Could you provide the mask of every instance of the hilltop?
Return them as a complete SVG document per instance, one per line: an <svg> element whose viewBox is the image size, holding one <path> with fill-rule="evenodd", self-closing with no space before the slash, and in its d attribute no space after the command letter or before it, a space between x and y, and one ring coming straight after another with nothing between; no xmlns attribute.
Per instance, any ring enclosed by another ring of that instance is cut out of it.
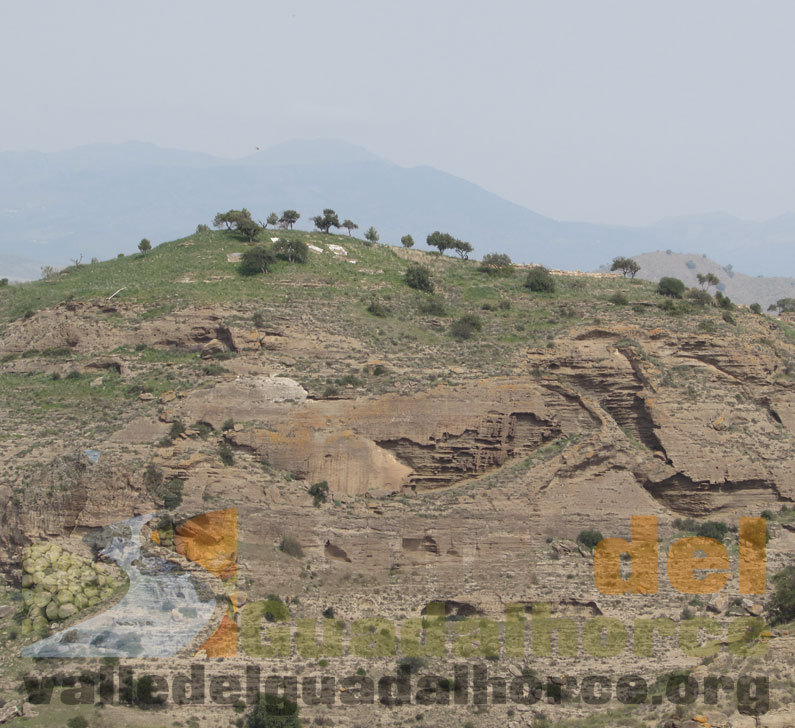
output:
<svg viewBox="0 0 795 728"><path fill-rule="evenodd" d="M735 559L739 516L769 516L768 573L775 574L791 561L795 463L795 326L739 307L702 306L658 294L654 282L608 275L553 274L553 290L535 292L524 285L532 268L518 266L501 276L480 271L480 262L316 232L268 230L264 236L314 245L305 264L277 261L266 274L241 276L238 259L254 247L234 232L201 230L143 253L68 268L42 281L0 287L0 535L0 562L12 586L20 581L26 546L53 542L65 551L84 554L105 526L141 513L160 514L144 532L147 548L184 566L170 549L175 526L206 511L237 508L240 570L234 597L215 587L220 610L267 599L280 603L291 619L422 621L431 603L441 604L450 631L468 615L503 620L507 604L530 616L537 605L576 620L608 616L630 625L638 618L746 617L766 610L757 598L739 599L735 568L724 593L694 598L663 581L654 600L602 593L595 587L591 552L581 539L586 529L627 539L632 515L657 515L663 545L715 521ZM610 667L650 677L683 669L702 675L778 674L771 716L785 717L793 677L792 636L780 629L764 637L769 655L747 656L721 651L713 660L682 653L670 638L649 657L624 651ZM20 604L11 585L0 594L14 616L0 617L0 638L9 648L0 665L0 696L15 701L20 675L48 666L17 655L42 630L78 628L79 615L50 623ZM490 726L548 721L510 706L424 705L408 705L380 713L379 725ZM671 704L591 706L578 702L543 710L570 726L657 725L674 715ZM283 674L394 675L401 655L323 657L290 653L266 664ZM603 656L484 655L491 676L604 674ZM159 724L226 725L238 718L229 705L183 706L158 711ZM303 721L349 728L372 723L373 706L333 707L300 704ZM147 669L188 672L190 663L216 664L205 636ZM86 717L112 716L118 725L151 725L152 713L118 706L89 708ZM425 672L447 676L462 656L417 658ZM428 269L433 293L408 287L405 275L414 264ZM60 725L56 706L38 706L41 726ZM226 657L222 666L237 675L253 658ZM81 659L79 670L90 669L99 660ZM710 711L728 709L725 695ZM246 633L240 645L257 648Z"/></svg>
<svg viewBox="0 0 795 728"><path fill-rule="evenodd" d="M730 265L722 265L702 254L677 253L670 250L652 252L630 256L641 266L637 277L655 282L666 275L681 279L689 288L698 286L697 275L712 273L720 279L719 289L736 302L746 305L758 302L765 311L769 305L783 298L792 298L795 294L795 278L782 276L774 277L758 276L752 277ZM600 270L608 270L608 266L603 266Z"/></svg>

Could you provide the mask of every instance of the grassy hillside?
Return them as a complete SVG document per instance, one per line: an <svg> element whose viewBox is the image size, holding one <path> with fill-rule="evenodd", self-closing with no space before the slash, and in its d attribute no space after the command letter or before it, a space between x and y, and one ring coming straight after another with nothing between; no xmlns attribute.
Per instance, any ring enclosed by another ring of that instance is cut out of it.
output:
<svg viewBox="0 0 795 728"><path fill-rule="evenodd" d="M238 263L227 260L253 247L231 232L205 231L158 246L146 255L137 254L63 270L47 280L16 284L0 289L0 325L67 302L112 299L113 303L139 305L141 318L155 318L190 305L236 307L241 313L274 306L286 313L303 311L339 330L350 332L349 325L371 332L409 335L429 342L450 341L446 330L450 321L464 314L476 314L484 324L479 341L526 343L579 323L623 320L635 323L647 319L651 327L663 316L674 329L696 331L706 318L714 319L716 327L727 326L717 309L694 306L682 301L663 312L660 308L666 301L649 281L613 277L555 276L555 293L533 293L523 286L528 269L518 267L507 277L481 273L479 262L380 244L372 246L350 236L294 231L266 231L265 244L271 245L270 238L297 239L323 249L323 253L311 252L306 265L278 261L269 273L252 277L240 276ZM428 266L435 288L433 295L411 289L402 278L412 261ZM662 256L682 262L682 280L695 285L695 272L714 269L703 260L693 272L684 267L685 256ZM327 249L330 244L343 245L348 255L335 255ZM366 309L374 301L385 315L374 315ZM618 292L628 305L617 305L611 300ZM644 260L641 276L653 268ZM731 280L724 274L729 295Z"/></svg>

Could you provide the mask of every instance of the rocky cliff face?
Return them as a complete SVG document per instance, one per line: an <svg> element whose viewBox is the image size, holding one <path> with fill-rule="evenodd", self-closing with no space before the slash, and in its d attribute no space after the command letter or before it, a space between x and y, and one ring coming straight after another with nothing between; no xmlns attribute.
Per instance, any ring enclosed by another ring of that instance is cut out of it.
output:
<svg viewBox="0 0 795 728"><path fill-rule="evenodd" d="M590 554L572 542L586 526L627 539L631 515L658 515L663 539L675 536L675 516L713 517L729 522L795 501L795 381L789 368L794 347L762 317L747 317L734 333L715 335L616 322L574 323L548 343L517 344L499 377L487 356L468 367L434 361L433 379L427 376L428 349L396 355L334 327L322 327L308 315L258 329L230 320L227 309L198 307L143 322L131 306L65 305L10 324L2 338L3 370L18 378L77 370L118 384L123 393L92 416L105 423L87 444L77 416L55 410L47 417L19 418L3 432L12 449L0 473L0 540L11 574L16 554L31 540L77 534L163 505L144 479L149 465L182 484L182 502L172 515L179 518L213 509L236 507L240 518L240 585L252 599L272 593L298 598L294 616L314 618L332 604L339 618L420 616L431 601L443 601L453 618L466 613L498 617L507 604L552 604L555 615L635 617L646 613L641 603L601 595L594 587ZM391 369L390 391L374 391L379 380L340 385L325 397L311 383L370 369L384 361ZM790 544L782 528L770 545L770 570L785 563ZM665 586L658 613L677 614L686 606L686 598ZM665 658L640 665L653 670L682 668L681 660ZM299 543L299 558L278 548L286 535ZM174 374L152 393L147 379L163 371ZM325 480L329 499L311 497L309 487ZM142 343L162 354L145 361L133 348ZM69 358L41 357L43 350L66 347ZM88 444L102 453L96 463L81 454ZM554 660L549 669L570 672L578 666ZM16 416L7 402L0 413L8 424ZM230 447L232 458L221 459L219 447Z"/></svg>
<svg viewBox="0 0 795 728"><path fill-rule="evenodd" d="M139 475L131 474L118 445L138 441L139 449L174 421L206 423L218 431L229 418L241 424L222 435L232 447L308 483L327 481L334 496L429 491L467 482L533 457L550 444L578 442L577 448L568 447L566 468L586 470L609 460L609 473L626 472L636 482L638 499L645 491L674 513L701 516L793 499L795 394L779 347L769 345L765 322L759 318L757 337L680 336L660 328L648 330L626 326L576 327L550 347L520 351L511 376L494 378L469 370L457 384L436 385L422 391L326 399L311 397L289 369L323 345L304 325L250 332L224 323L224 313L199 308L132 325L133 310L112 308L123 323L112 326L102 321L109 308L68 304L12 324L2 341L5 355L64 347L82 354L81 368L99 373L110 368L128 378L136 366L122 355L107 356L111 347L140 342L199 352L214 340L222 350L238 353L237 374L180 393L147 417L144 409L132 423L113 432L96 447L114 453L119 473L111 485L106 456L98 466L75 459L69 479L54 480L52 463L18 476L15 482L33 482L24 492L64 500L59 509L39 516L41 532L96 524L106 514L126 511L143 501ZM201 458L204 441L187 440L177 449L154 450L157 459L189 479L191 469ZM21 510L33 524L38 506L19 508L6 480L6 539ZM333 341L338 357L358 355L358 346L346 351L343 338ZM28 356L11 364L25 371L36 358Z"/></svg>

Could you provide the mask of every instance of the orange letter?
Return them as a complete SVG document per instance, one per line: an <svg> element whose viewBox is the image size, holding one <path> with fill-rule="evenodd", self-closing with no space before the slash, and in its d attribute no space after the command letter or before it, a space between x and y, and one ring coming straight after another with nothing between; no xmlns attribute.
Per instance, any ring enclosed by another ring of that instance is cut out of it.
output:
<svg viewBox="0 0 795 728"><path fill-rule="evenodd" d="M767 535L765 518L739 518L739 547L740 551L739 564L739 593L744 594L765 594L766 586L766 539Z"/></svg>
<svg viewBox="0 0 795 728"><path fill-rule="evenodd" d="M728 553L724 545L715 539L703 537L690 537L680 539L673 543L669 551L668 562L668 575L672 586L682 593L695 594L707 594L719 591L724 587L729 578L729 573L710 573L699 579L694 576L694 570L722 570L728 572L730 565ZM704 557L695 557L698 550L704 553Z"/></svg>
<svg viewBox="0 0 795 728"><path fill-rule="evenodd" d="M627 593L648 594L657 592L658 551L657 540L657 518L653 516L632 516L631 521L631 543L622 538L610 538L602 540L594 549L594 577L597 588L604 594L623 594ZM627 554L631 558L632 568L630 577L624 580L621 575L621 554Z"/></svg>

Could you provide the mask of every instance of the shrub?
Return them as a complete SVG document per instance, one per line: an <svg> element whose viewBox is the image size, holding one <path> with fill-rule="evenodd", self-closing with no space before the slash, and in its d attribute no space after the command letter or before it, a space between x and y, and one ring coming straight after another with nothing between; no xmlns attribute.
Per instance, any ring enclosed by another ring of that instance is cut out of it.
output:
<svg viewBox="0 0 795 728"><path fill-rule="evenodd" d="M266 323L266 319L262 312L258 311L252 315L252 324L255 328L259 329L264 327Z"/></svg>
<svg viewBox="0 0 795 728"><path fill-rule="evenodd" d="M439 298L429 297L420 302L419 308L420 313L428 315L439 316L446 316L447 313L443 303Z"/></svg>
<svg viewBox="0 0 795 728"><path fill-rule="evenodd" d="M409 233L401 238L401 244L406 248L410 248L414 246L414 239Z"/></svg>
<svg viewBox="0 0 795 728"><path fill-rule="evenodd" d="M795 619L795 566L791 565L776 573L773 577L773 593L769 602L769 609L772 617L771 622L777 624L789 622Z"/></svg>
<svg viewBox="0 0 795 728"><path fill-rule="evenodd" d="M276 260L273 254L266 246L258 246L243 253L238 269L240 274L246 276L253 276L268 272Z"/></svg>
<svg viewBox="0 0 795 728"><path fill-rule="evenodd" d="M609 299L610 302L614 304L619 306L623 306L628 305L629 302L627 297L624 293L620 292L615 292Z"/></svg>
<svg viewBox="0 0 795 728"><path fill-rule="evenodd" d="M762 312L762 308L760 304L756 302L752 304L751 303L750 308L751 312L755 314L761 314Z"/></svg>
<svg viewBox="0 0 795 728"><path fill-rule="evenodd" d="M423 657L415 656L403 656L398 661L398 667L402 670L410 672L416 672L422 669L426 665L426 661Z"/></svg>
<svg viewBox="0 0 795 728"><path fill-rule="evenodd" d="M430 270L425 266L418 264L413 264L408 267L404 276L405 283L410 287L424 292L433 293L434 289L434 285L430 274Z"/></svg>
<svg viewBox="0 0 795 728"><path fill-rule="evenodd" d="M686 263L686 267L691 270L695 269L696 265L694 261L690 260L689 259Z"/></svg>
<svg viewBox="0 0 795 728"><path fill-rule="evenodd" d="M202 371L204 375L211 376L216 376L224 373L230 371L218 363L210 363L202 366Z"/></svg>
<svg viewBox="0 0 795 728"><path fill-rule="evenodd" d="M692 518L678 518L673 521L674 527L680 531L694 533L700 537L711 538L722 542L729 531L729 527L725 522L715 521L700 522Z"/></svg>
<svg viewBox="0 0 795 728"><path fill-rule="evenodd" d="M143 479L144 484L150 492L153 491L163 483L163 472L155 463L150 463L146 468L144 472Z"/></svg>
<svg viewBox="0 0 795 728"><path fill-rule="evenodd" d="M478 332L482 330L482 323L480 319L473 314L467 314L453 322L450 328L450 333L456 340L464 340L472 338Z"/></svg>
<svg viewBox="0 0 795 728"><path fill-rule="evenodd" d="M717 305L721 308L725 310L734 310L735 306L729 297L725 295L720 291L716 291L715 298Z"/></svg>
<svg viewBox="0 0 795 728"><path fill-rule="evenodd" d="M82 716L75 716L75 717L68 719L66 723L67 728L88 728L89 725L87 720Z"/></svg>
<svg viewBox="0 0 795 728"><path fill-rule="evenodd" d="M709 319L705 319L697 324L696 330L700 332L712 334L717 331L717 327L713 321Z"/></svg>
<svg viewBox="0 0 795 728"><path fill-rule="evenodd" d="M542 266L538 266L529 270L524 283L525 287L534 292L545 293L551 293L555 291L555 283L553 277L546 268Z"/></svg>
<svg viewBox="0 0 795 728"><path fill-rule="evenodd" d="M307 262L309 255L309 250L308 246L305 242L296 239L290 240L280 238L274 245L274 251L277 257L292 263L293 262L303 264Z"/></svg>
<svg viewBox="0 0 795 728"><path fill-rule="evenodd" d="M1 278L0 281L0 287L4 287L8 286L9 280L8 278Z"/></svg>
<svg viewBox="0 0 795 728"><path fill-rule="evenodd" d="M577 537L577 542L592 551L598 543L603 540L603 536L598 530L590 529L582 530Z"/></svg>
<svg viewBox="0 0 795 728"><path fill-rule="evenodd" d="M713 298L707 291L693 288L688 290L686 294L687 299L691 301L695 304L702 307L711 306L714 304Z"/></svg>
<svg viewBox="0 0 795 728"><path fill-rule="evenodd" d="M172 510L180 506L182 502L183 481L179 479L175 478L163 484L158 490L157 494L163 501L164 507L168 510Z"/></svg>
<svg viewBox="0 0 795 728"><path fill-rule="evenodd" d="M279 550L294 558L302 558L304 554L303 550L299 541L290 536L283 536L279 545Z"/></svg>
<svg viewBox="0 0 795 728"><path fill-rule="evenodd" d="M184 424L179 420L175 420L172 424L168 434L172 440L178 437L185 432L186 429Z"/></svg>
<svg viewBox="0 0 795 728"><path fill-rule="evenodd" d="M724 311L722 314L722 318L725 323L732 325L736 325L736 321L730 311Z"/></svg>
<svg viewBox="0 0 795 728"><path fill-rule="evenodd" d="M685 290L685 284L680 280L673 277L664 277L659 280L657 291L658 294L674 298L682 298Z"/></svg>
<svg viewBox="0 0 795 728"><path fill-rule="evenodd" d="M334 606L330 606L326 608L322 611L322 616L327 619L333 619L335 616L335 611L333 607Z"/></svg>
<svg viewBox="0 0 795 728"><path fill-rule="evenodd" d="M228 443L224 442L219 445L218 452L219 457L222 462L225 466L230 466L234 464L234 454L231 448Z"/></svg>
<svg viewBox="0 0 795 728"><path fill-rule="evenodd" d="M273 622L286 621L290 616L289 612L285 604L278 596L271 594L267 595L264 610L264 616L267 622Z"/></svg>
<svg viewBox="0 0 795 728"><path fill-rule="evenodd" d="M312 485L308 491L309 495L313 497L314 505L318 506L322 503L326 503L329 489L327 481L322 481Z"/></svg>
<svg viewBox="0 0 795 728"><path fill-rule="evenodd" d="M501 299L499 303L499 306L500 310L510 310L512 305L511 300L509 299Z"/></svg>
<svg viewBox="0 0 795 728"><path fill-rule="evenodd" d="M222 424L221 429L222 432L234 429L235 423L233 419L229 418Z"/></svg>
<svg viewBox="0 0 795 728"><path fill-rule="evenodd" d="M376 300L372 300L367 307L367 311L371 314L378 317L386 317L388 314L388 309Z"/></svg>
<svg viewBox="0 0 795 728"><path fill-rule="evenodd" d="M484 256L479 267L479 271L485 273L493 275L510 275L514 269L511 259L507 254L491 253Z"/></svg>
<svg viewBox="0 0 795 728"><path fill-rule="evenodd" d="M301 724L298 718L298 704L283 696L268 694L258 694L257 701L246 718L245 728L300 728Z"/></svg>
<svg viewBox="0 0 795 728"><path fill-rule="evenodd" d="M726 536L729 530L727 525L725 522L713 521L709 521L698 525L696 531L696 535L700 537L711 538L722 542Z"/></svg>
<svg viewBox="0 0 795 728"><path fill-rule="evenodd" d="M196 233L203 233L208 232L210 231L210 227L205 224L201 223L197 225L196 229Z"/></svg>

